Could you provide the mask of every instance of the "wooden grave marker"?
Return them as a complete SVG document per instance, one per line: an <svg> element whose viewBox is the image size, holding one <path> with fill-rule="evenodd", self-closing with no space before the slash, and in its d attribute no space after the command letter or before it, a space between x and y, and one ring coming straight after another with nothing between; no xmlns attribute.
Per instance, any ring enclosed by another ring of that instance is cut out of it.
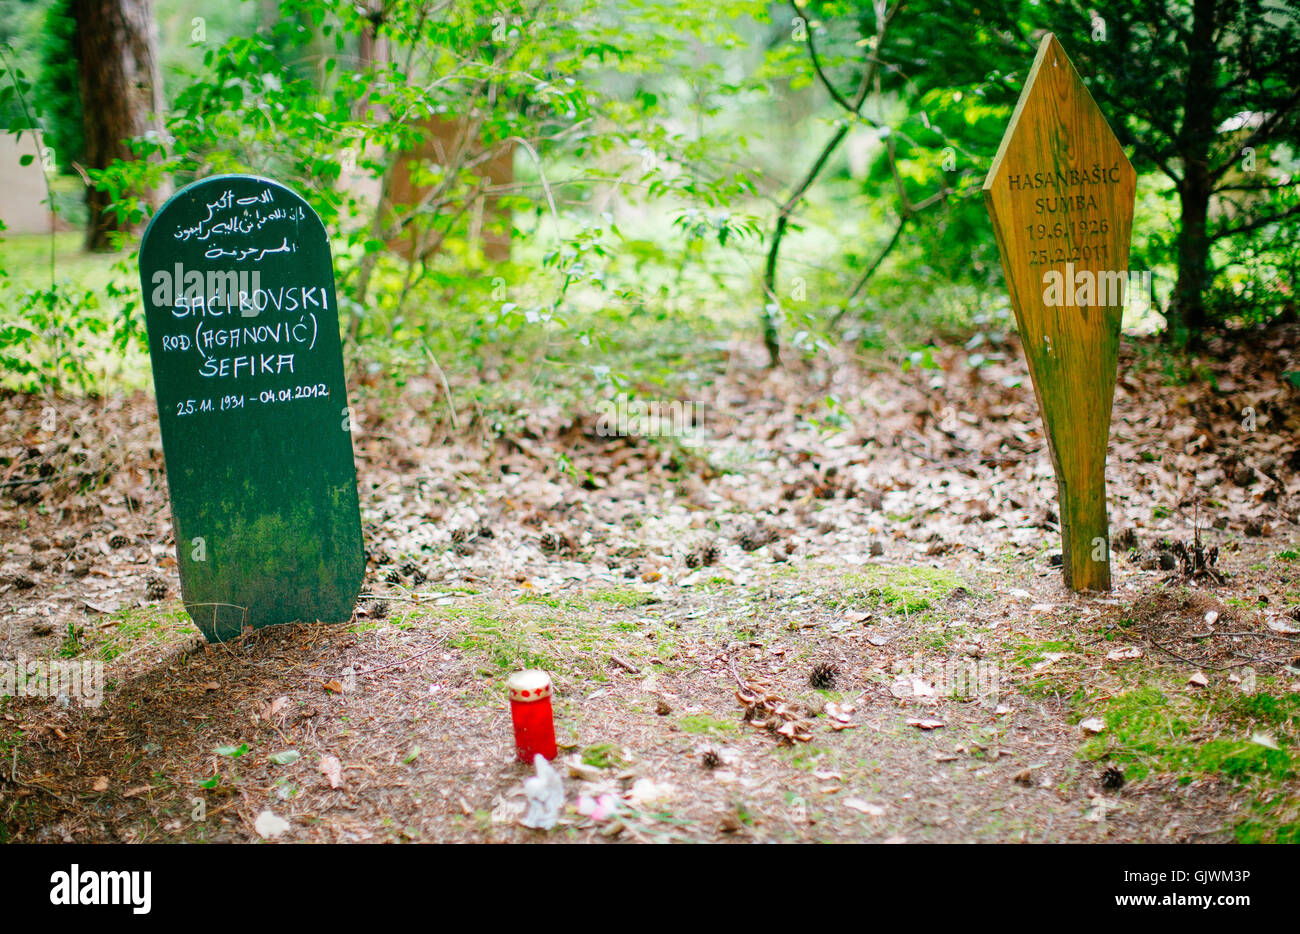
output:
<svg viewBox="0 0 1300 934"><path fill-rule="evenodd" d="M1105 485L1105 467L1137 176L1112 131L1055 36L1045 35L983 188L1057 478L1065 582L1073 591L1110 589L1109 543Z"/></svg>
<svg viewBox="0 0 1300 934"><path fill-rule="evenodd" d="M359 506L330 250L322 221L301 197L273 180L229 174L199 181L177 192L154 216L140 246L140 273L183 597L188 613L210 641L223 641L251 628L296 621L346 622L351 616L364 573Z"/></svg>

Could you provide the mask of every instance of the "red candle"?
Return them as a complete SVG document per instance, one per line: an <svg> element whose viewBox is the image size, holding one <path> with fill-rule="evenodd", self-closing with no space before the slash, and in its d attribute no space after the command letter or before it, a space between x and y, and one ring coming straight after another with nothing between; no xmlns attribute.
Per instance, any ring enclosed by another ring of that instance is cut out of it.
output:
<svg viewBox="0 0 1300 934"><path fill-rule="evenodd" d="M552 704L552 685L548 674L540 670L525 670L514 674L508 679L507 686L511 708L518 760L531 764L535 755L540 754L550 761L558 755L555 740Z"/></svg>

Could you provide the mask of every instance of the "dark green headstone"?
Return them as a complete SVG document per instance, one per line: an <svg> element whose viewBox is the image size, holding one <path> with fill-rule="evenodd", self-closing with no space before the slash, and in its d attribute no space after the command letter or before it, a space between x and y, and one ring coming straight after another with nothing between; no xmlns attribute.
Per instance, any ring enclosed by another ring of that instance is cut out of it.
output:
<svg viewBox="0 0 1300 934"><path fill-rule="evenodd" d="M364 572L359 509L331 258L325 230L318 216L300 196L274 181L248 176L218 176L183 188L160 209L145 232L140 251L141 281L184 602L191 617L211 642L239 635L243 629L296 621L342 622L350 618Z"/></svg>

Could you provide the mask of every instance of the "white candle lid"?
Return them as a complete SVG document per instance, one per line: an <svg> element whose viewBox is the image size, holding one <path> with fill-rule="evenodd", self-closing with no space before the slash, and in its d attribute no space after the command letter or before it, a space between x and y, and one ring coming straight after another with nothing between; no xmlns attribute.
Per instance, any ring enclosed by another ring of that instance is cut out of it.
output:
<svg viewBox="0 0 1300 934"><path fill-rule="evenodd" d="M552 688L550 677L545 671L534 669L517 672L511 675L507 682L507 690L511 701L532 702L551 696Z"/></svg>

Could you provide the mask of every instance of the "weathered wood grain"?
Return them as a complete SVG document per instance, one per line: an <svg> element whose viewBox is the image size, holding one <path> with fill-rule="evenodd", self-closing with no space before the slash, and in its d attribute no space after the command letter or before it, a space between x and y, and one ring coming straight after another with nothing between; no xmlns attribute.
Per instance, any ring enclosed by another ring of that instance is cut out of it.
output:
<svg viewBox="0 0 1300 934"><path fill-rule="evenodd" d="M1057 39L1051 33L1044 37L1014 113L983 187L1058 481L1065 581L1074 590L1110 589L1109 544L1105 484L1105 465L1124 291L1127 277L1136 174L1107 123Z"/></svg>

